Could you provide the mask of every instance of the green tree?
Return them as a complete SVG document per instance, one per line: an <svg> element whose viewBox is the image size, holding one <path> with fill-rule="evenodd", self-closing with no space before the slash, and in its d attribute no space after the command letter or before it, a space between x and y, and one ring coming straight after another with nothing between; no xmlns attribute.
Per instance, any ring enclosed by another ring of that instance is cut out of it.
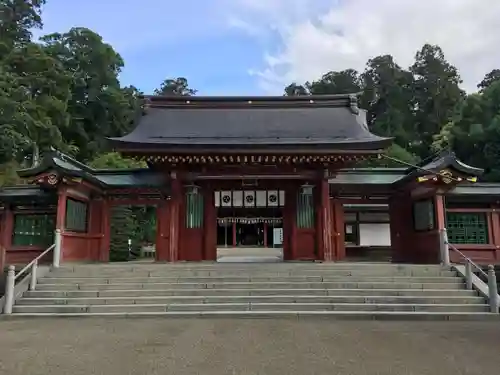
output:
<svg viewBox="0 0 500 375"><path fill-rule="evenodd" d="M159 88L154 91L155 95L166 96L172 95L177 96L192 96L197 94L197 90L190 88L187 79L183 77L179 77L172 79L167 79L162 82Z"/></svg>
<svg viewBox="0 0 500 375"><path fill-rule="evenodd" d="M122 58L110 45L103 42L102 37L87 28L74 28L63 34L57 33L48 35L41 38L45 49L50 55L62 63L65 69L72 76L71 87L71 98L68 105L68 111L71 117L70 125L62 130L62 134L67 143L73 144L78 150L75 156L80 160L85 161L91 160L93 156L106 150L105 138L111 136L120 136L130 131L139 108L138 93L133 87L121 88L118 77L124 64Z"/></svg>
<svg viewBox="0 0 500 375"><path fill-rule="evenodd" d="M485 174L484 179L492 181L496 181L500 180L500 160L497 155L500 155L500 81L496 81L489 86L485 88L483 92L469 95L462 105L458 116L444 128L442 132L435 138L435 144L437 143L442 147L452 147L461 160L471 165L485 168Z"/></svg>
<svg viewBox="0 0 500 375"><path fill-rule="evenodd" d="M41 7L45 4L46 0L0 0L0 60L7 53L17 46L31 42L32 35L31 30L37 28L39 29L43 26L41 16Z"/></svg>
<svg viewBox="0 0 500 375"><path fill-rule="evenodd" d="M426 44L416 55L415 62L410 69L414 76L412 87L415 99L415 133L418 137L413 140L411 147L414 152L422 158L428 157L431 153L433 137L441 131L442 127L452 120L465 97L465 93L459 87L461 80L457 69L446 60L443 52L439 46Z"/></svg>
<svg viewBox="0 0 500 375"><path fill-rule="evenodd" d="M143 168L147 167L145 162L130 158L126 158L122 157L120 153L114 152L110 152L103 154L99 155L91 161L90 165L94 168L99 169L124 169Z"/></svg>
<svg viewBox="0 0 500 375"><path fill-rule="evenodd" d="M308 92L313 95L338 94L351 94L360 92L362 88L362 82L358 72L353 69L347 69L339 72L333 71L324 74L319 80L305 83Z"/></svg>
<svg viewBox="0 0 500 375"><path fill-rule="evenodd" d="M309 95L309 94L305 86L294 83L292 83L285 88L284 93L285 96L300 96Z"/></svg>
<svg viewBox="0 0 500 375"><path fill-rule="evenodd" d="M482 81L477 85L478 89L482 92L492 84L497 81L500 80L500 69L493 69L493 70L486 74Z"/></svg>
<svg viewBox="0 0 500 375"><path fill-rule="evenodd" d="M31 31L35 28L41 28L42 24L40 13L44 0L2 0L0 6L0 164L9 165L25 162L26 153L30 154L36 163L39 151L51 146L64 148L59 128L67 125L68 118L66 106L69 95L68 86L69 78L60 64L49 56L36 44L31 42Z"/></svg>
<svg viewBox="0 0 500 375"><path fill-rule="evenodd" d="M70 77L59 62L47 54L39 44L29 43L13 50L4 60L4 67L10 77L12 88L10 97L4 97L3 105L4 113L11 121L5 120L13 125L12 129L19 133L22 137L24 145L31 149L34 161L38 160L38 150L45 150L52 146L61 149L66 150L61 133L63 129L67 128L69 121L69 116L67 112L67 104L70 97ZM19 154L13 153L14 158L18 158Z"/></svg>
<svg viewBox="0 0 500 375"><path fill-rule="evenodd" d="M404 149L408 147L415 135L413 127L414 120L413 115L413 93L411 89L413 78L411 73L397 65L391 55L383 55L369 60L366 68L362 75L363 85L363 93L360 99L360 107L368 109L368 121L371 131L380 136L394 137L396 143Z"/></svg>

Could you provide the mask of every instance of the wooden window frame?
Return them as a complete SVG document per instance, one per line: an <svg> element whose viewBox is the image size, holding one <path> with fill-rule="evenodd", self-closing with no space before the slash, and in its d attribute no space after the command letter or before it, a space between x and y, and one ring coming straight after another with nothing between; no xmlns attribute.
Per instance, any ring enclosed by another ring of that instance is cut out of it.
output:
<svg viewBox="0 0 500 375"><path fill-rule="evenodd" d="M412 203L412 216L413 230L418 233L429 232L435 230L436 230L437 226L436 207L435 201L433 197L429 198L427 198L416 200ZM416 204L422 203L424 202L430 202L432 205L432 211L431 209L432 217L432 225L429 229L429 227L425 228L417 228L416 223L416 212L415 208Z"/></svg>
<svg viewBox="0 0 500 375"><path fill-rule="evenodd" d="M65 220L64 227L66 231L77 233L87 233L89 228L89 202L81 199L79 199L72 197L67 197L66 204L65 216ZM68 225L68 207L70 206L69 202L86 205L85 206L85 224L83 229L81 228L72 227Z"/></svg>
<svg viewBox="0 0 500 375"><path fill-rule="evenodd" d="M299 191L296 197L297 201L296 208L296 221L297 229L306 230L310 230L315 228L316 224L316 215L314 194L304 193ZM306 216L301 216L304 215L301 210L303 206L301 202L303 196L307 196L311 205L309 208L311 209L311 212L307 212L308 215L310 215L309 219L305 223Z"/></svg>
<svg viewBox="0 0 500 375"><path fill-rule="evenodd" d="M54 234L56 226L56 213L40 212L20 212L14 212L13 217L12 231L11 238L11 246L15 248L32 247L46 247L51 245L54 241ZM53 227L51 231L46 233L46 236L44 235L37 236L33 235L26 235L27 237L34 238L47 238L47 243L43 242L38 243L34 243L34 241L30 244L15 243L19 235L16 230L16 220L21 217L34 217L36 216L40 216L52 217Z"/></svg>
<svg viewBox="0 0 500 375"><path fill-rule="evenodd" d="M448 213L465 214L485 214L485 220L487 228L487 243L460 243L450 242L450 243L459 247L480 246L484 246L493 245L494 241L492 213L491 209L485 210L487 209L464 209L462 210L453 208L455 209L447 209L445 212L445 226L448 232L449 237L449 231L447 223Z"/></svg>
<svg viewBox="0 0 500 375"><path fill-rule="evenodd" d="M185 197L185 225L186 229L198 229L203 228L204 222L204 209L205 211L204 202L204 196L198 192L186 192ZM190 211L190 206L189 202L191 198L195 198L198 200L195 204L201 204L200 211L198 214L200 214L199 218L195 217L191 217L191 215L195 215L195 213Z"/></svg>

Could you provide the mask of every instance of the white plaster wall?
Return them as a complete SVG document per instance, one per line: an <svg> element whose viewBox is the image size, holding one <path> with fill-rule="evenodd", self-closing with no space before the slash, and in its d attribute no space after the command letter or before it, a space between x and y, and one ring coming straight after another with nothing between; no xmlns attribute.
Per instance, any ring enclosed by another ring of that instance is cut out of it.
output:
<svg viewBox="0 0 500 375"><path fill-rule="evenodd" d="M390 235L390 223L360 223L359 228L360 246L391 246Z"/></svg>

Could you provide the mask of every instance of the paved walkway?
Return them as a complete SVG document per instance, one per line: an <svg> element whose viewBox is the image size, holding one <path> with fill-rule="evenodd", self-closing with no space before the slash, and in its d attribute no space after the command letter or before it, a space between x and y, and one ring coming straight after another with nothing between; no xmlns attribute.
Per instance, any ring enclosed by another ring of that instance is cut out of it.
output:
<svg viewBox="0 0 500 375"><path fill-rule="evenodd" d="M0 374L17 375L90 375L95 374L118 375L136 374L217 375L327 375L374 375L383 374L406 375L498 374L500 362L500 324L496 322L354 322L319 320L193 320L137 319L89 319L37 319L29 321L0 319Z"/></svg>
<svg viewBox="0 0 500 375"><path fill-rule="evenodd" d="M283 261L283 248L263 248L243 247L235 248L230 247L226 248L217 248L217 261L223 263L244 262L248 263L261 262L266 263L279 262Z"/></svg>

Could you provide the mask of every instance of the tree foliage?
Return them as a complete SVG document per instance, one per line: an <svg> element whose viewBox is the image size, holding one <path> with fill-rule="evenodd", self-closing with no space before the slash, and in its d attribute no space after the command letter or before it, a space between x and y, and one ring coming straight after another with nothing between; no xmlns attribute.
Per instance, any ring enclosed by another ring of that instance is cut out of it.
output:
<svg viewBox="0 0 500 375"><path fill-rule="evenodd" d="M40 29L43 25L41 15L41 7L45 4L46 0L0 0L0 59L7 52L16 46L23 44L31 43L32 29Z"/></svg>
<svg viewBox="0 0 500 375"><path fill-rule="evenodd" d="M134 159L129 158L125 158L120 154L116 152L110 152L99 155L88 164L97 169L124 169L143 168L147 167L145 162Z"/></svg>
<svg viewBox="0 0 500 375"><path fill-rule="evenodd" d="M140 97L142 93L133 86L125 87L120 84L119 76L125 64L121 56L95 32L81 26L44 36L38 41L32 40L32 31L43 27L41 11L46 0L0 0L0 183L18 183L15 169L37 161L39 153L51 147L70 153L79 160L103 168L124 168L144 165L134 160L124 159L107 148L106 138L128 133L142 112ZM397 159L409 163L415 163L442 149L452 148L464 162L487 169L486 179L500 179L500 164L496 161L500 146L500 67L486 73L483 80L477 84L478 92L467 95L461 88L460 74L439 46L427 44L417 51L412 65L405 67L399 66L391 55L376 56L368 61L363 71L347 68L340 71L329 71L309 82L294 82L284 88L284 95L290 96L358 93L361 107L367 110L368 125L374 134L394 138L394 145L386 151L389 158L371 161L366 165L393 166ZM188 96L195 95L197 91L189 85L188 78L182 77L169 77L161 82L154 94Z"/></svg>
<svg viewBox="0 0 500 375"><path fill-rule="evenodd" d="M122 135L130 131L138 109L138 104L134 100L138 94L134 88L121 88L118 77L124 64L120 55L108 44L104 43L99 35L86 28L73 28L69 32L61 34L57 33L48 35L41 38L44 47L48 54L61 62L65 69L71 76L71 97L68 101L68 112L70 116L70 125L64 128L62 133L66 142L74 144L78 150L76 156L82 160L88 160L97 153L105 149L105 137Z"/></svg>
<svg viewBox="0 0 500 375"><path fill-rule="evenodd" d="M178 96L192 96L196 94L197 90L190 88L187 79L183 77L179 77L174 79L167 79L162 82L159 88L154 91L155 95L160 95L167 96L171 95Z"/></svg>
<svg viewBox="0 0 500 375"><path fill-rule="evenodd" d="M477 85L478 89L482 92L487 88L497 81L500 80L500 69L493 69L493 70L486 74L482 81Z"/></svg>

